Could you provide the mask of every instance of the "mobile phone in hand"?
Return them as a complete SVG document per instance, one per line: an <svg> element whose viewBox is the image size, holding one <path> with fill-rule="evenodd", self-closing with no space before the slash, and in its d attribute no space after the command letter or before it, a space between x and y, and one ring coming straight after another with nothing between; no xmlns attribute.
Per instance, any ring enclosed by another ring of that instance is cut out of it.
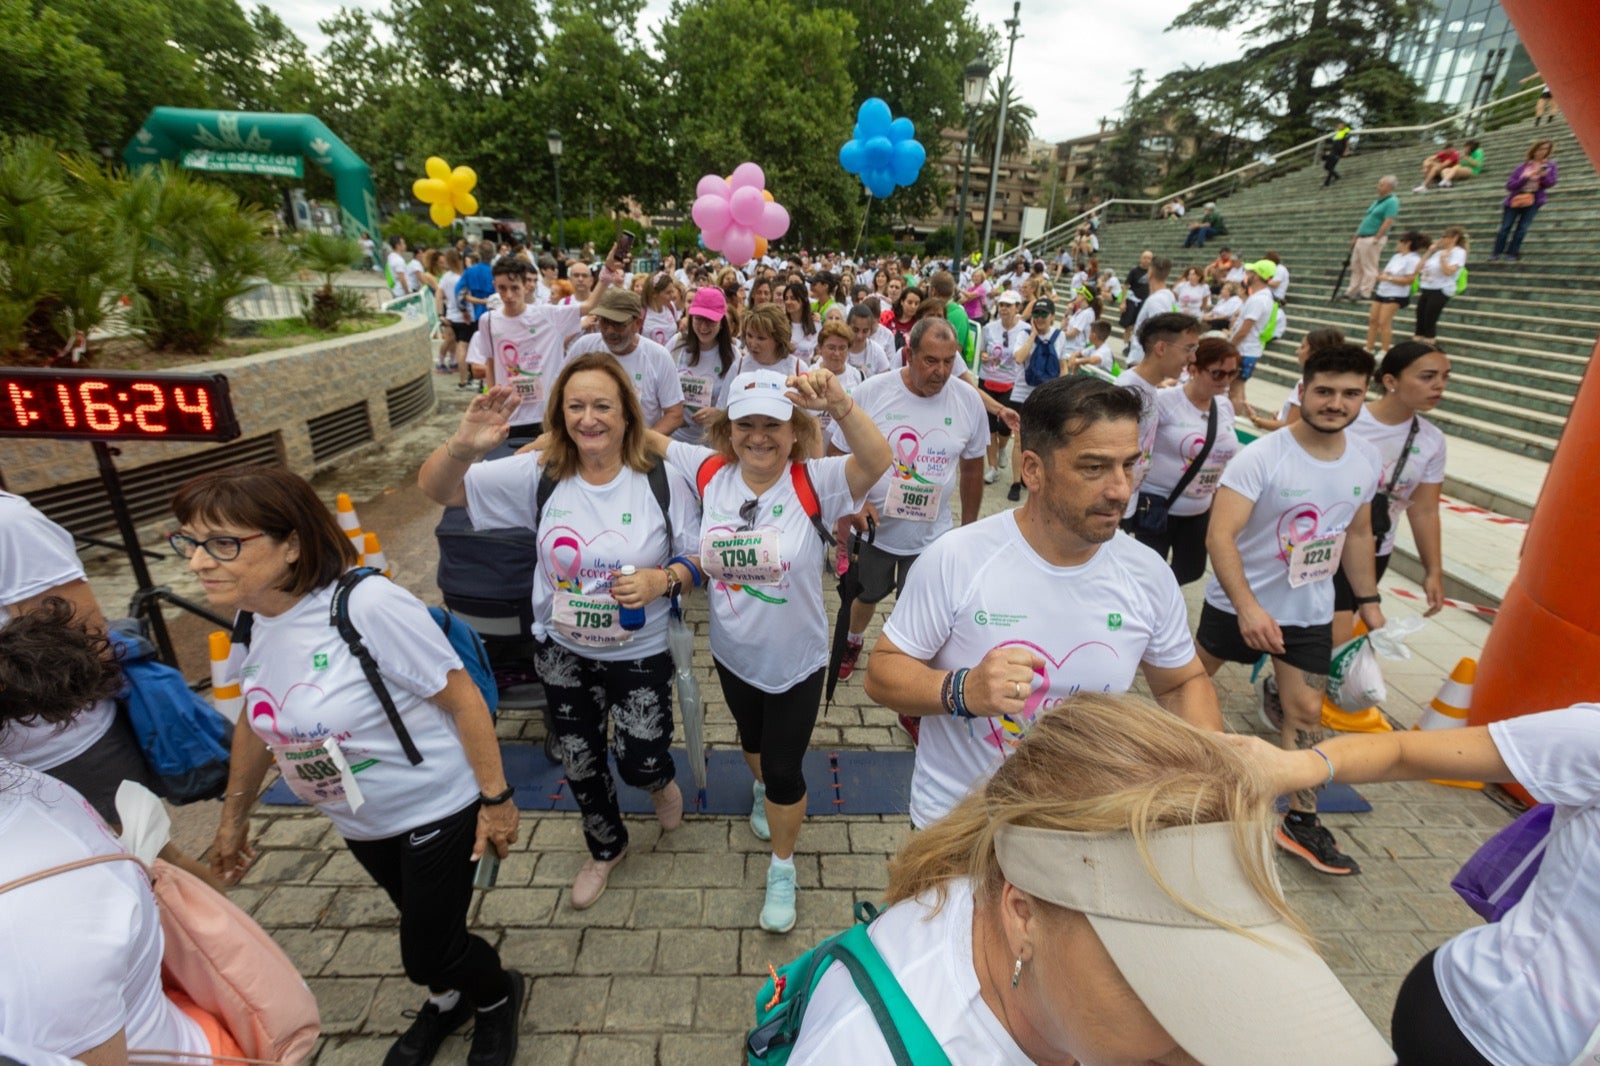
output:
<svg viewBox="0 0 1600 1066"><path fill-rule="evenodd" d="M495 887L501 860L491 847L486 846L484 853L476 864L475 872L473 880L473 888L487 890Z"/></svg>
<svg viewBox="0 0 1600 1066"><path fill-rule="evenodd" d="M629 257L636 237L630 232L624 231L618 236L613 249L613 256L616 261L621 262Z"/></svg>

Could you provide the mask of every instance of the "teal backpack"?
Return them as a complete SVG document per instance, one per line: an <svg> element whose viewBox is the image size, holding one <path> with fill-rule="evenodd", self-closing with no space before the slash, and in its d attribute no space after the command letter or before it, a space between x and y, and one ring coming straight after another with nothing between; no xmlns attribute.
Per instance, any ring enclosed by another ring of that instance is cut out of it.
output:
<svg viewBox="0 0 1600 1066"><path fill-rule="evenodd" d="M950 1061L868 936L868 928L879 912L871 903L860 903L855 909L857 924L825 940L779 970L765 982L755 999L756 1025L747 1036L747 1066L784 1066L799 1038L809 1000L823 974L835 960L846 967L859 994L869 1006L897 1066L951 1066Z"/></svg>

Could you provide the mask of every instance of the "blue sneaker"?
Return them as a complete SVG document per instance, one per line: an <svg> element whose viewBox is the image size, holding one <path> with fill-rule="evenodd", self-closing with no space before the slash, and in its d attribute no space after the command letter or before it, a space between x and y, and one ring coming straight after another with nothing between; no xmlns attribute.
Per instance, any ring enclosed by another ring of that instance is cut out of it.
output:
<svg viewBox="0 0 1600 1066"><path fill-rule="evenodd" d="M774 864L768 868L765 903L760 916L760 925L764 930L775 933L786 933L794 927L796 920L795 902L797 889L797 875L793 866L785 867Z"/></svg>
<svg viewBox="0 0 1600 1066"><path fill-rule="evenodd" d="M753 833L759 840L766 841L771 840L771 835L764 803L766 792L764 783L756 780L753 784L753 794L754 800L750 818L750 825Z"/></svg>

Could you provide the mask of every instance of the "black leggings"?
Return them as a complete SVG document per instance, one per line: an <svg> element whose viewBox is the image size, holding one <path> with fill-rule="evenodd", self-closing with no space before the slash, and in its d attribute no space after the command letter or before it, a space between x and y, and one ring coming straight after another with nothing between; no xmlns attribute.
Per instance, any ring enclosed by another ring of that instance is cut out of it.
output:
<svg viewBox="0 0 1600 1066"><path fill-rule="evenodd" d="M623 782L648 792L660 791L675 779L675 767L670 752L673 735L672 696L673 662L666 651L637 660L594 660L575 653L549 640L538 646L535 663L552 709L551 722L568 784L581 811L583 832L592 857L603 862L621 856L630 838L620 815L615 784L607 763L607 732L610 725L610 751Z"/></svg>
<svg viewBox="0 0 1600 1066"><path fill-rule="evenodd" d="M1465 1037L1443 1001L1434 973L1435 949L1422 957L1407 976L1398 993L1391 1024L1391 1040L1400 1066L1494 1066Z"/></svg>
<svg viewBox="0 0 1600 1066"><path fill-rule="evenodd" d="M1190 516L1168 516L1166 529L1160 533L1149 533L1133 529L1133 537L1154 550L1165 559L1170 557L1172 570L1179 585L1189 584L1203 576L1207 562L1206 538L1209 524L1209 508L1205 512Z"/></svg>
<svg viewBox="0 0 1600 1066"><path fill-rule="evenodd" d="M346 840L351 853L399 908L402 964L409 979L438 993L457 989L477 1007L491 1006L510 994L510 981L493 946L467 930L467 912L472 899L473 863L469 860L475 842L479 805L476 801L456 814L388 838L369 841Z"/></svg>
<svg viewBox="0 0 1600 1066"><path fill-rule="evenodd" d="M803 801L807 795L802 766L820 708L826 668L819 669L783 693L768 693L740 679L719 661L714 660L725 699L738 726L742 749L747 754L758 755L767 797L776 805L790 805Z"/></svg>
<svg viewBox="0 0 1600 1066"><path fill-rule="evenodd" d="M1450 298L1444 291L1430 289L1420 289L1418 296L1416 315L1415 336L1431 339L1436 338L1439 319Z"/></svg>

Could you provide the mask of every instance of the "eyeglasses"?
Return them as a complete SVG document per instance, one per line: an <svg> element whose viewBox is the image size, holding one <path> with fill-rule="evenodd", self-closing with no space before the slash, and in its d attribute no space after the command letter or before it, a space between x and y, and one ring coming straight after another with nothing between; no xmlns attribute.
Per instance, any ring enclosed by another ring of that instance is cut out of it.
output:
<svg viewBox="0 0 1600 1066"><path fill-rule="evenodd" d="M760 498L753 498L744 502L739 509L739 516L743 524L737 532L752 531L755 527L755 520L760 510Z"/></svg>
<svg viewBox="0 0 1600 1066"><path fill-rule="evenodd" d="M219 562L228 562L236 560L239 556L244 542L267 536L264 532L243 536L215 536L202 540L198 540L185 534L175 532L167 535L167 541L177 555L185 559L191 559L197 550L204 549L209 556Z"/></svg>
<svg viewBox="0 0 1600 1066"><path fill-rule="evenodd" d="M1228 370L1222 370L1213 368L1207 371L1213 381L1218 382L1227 381L1238 377L1240 373L1240 369Z"/></svg>

